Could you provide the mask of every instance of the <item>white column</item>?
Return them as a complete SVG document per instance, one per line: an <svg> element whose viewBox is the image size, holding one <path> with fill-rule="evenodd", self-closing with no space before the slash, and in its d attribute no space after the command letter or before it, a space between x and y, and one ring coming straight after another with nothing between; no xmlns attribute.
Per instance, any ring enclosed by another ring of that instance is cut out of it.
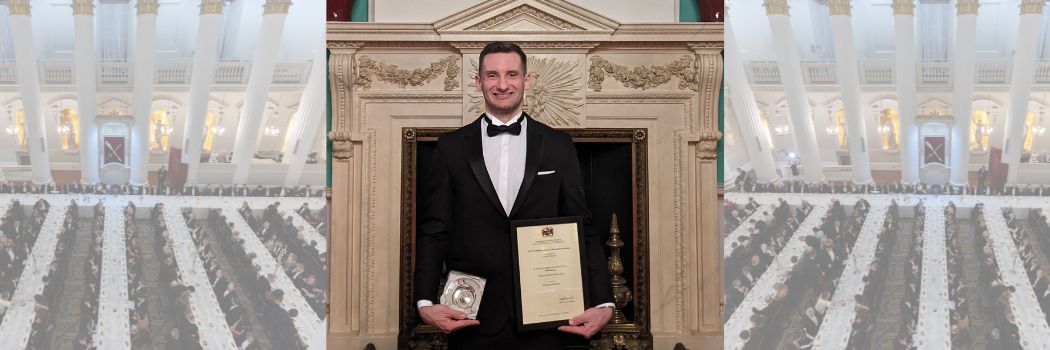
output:
<svg viewBox="0 0 1050 350"><path fill-rule="evenodd" d="M1025 124L1028 108L1028 103L1033 83L1037 44L1043 8L1045 4L1043 0L1023 0L1021 6L1020 20L1012 65L1012 73L1006 125L1002 160L1008 164L1007 184L1016 184L1025 135Z"/></svg>
<svg viewBox="0 0 1050 350"><path fill-rule="evenodd" d="M725 54L726 77L730 88L734 115L742 135L741 142L745 147L752 166L756 173L759 182L766 183L778 180L772 153L769 130L761 124L757 104L752 90L744 70L739 47L731 23L726 21L724 28L726 49Z"/></svg>
<svg viewBox="0 0 1050 350"><path fill-rule="evenodd" d="M33 184L44 184L52 181L51 173L44 130L38 69L36 52L33 43L33 38L30 14L30 0L9 0L10 21L11 35L14 47L18 81L22 91L26 141L29 151L32 169Z"/></svg>
<svg viewBox="0 0 1050 350"><path fill-rule="evenodd" d="M137 186L145 185L148 181L149 150L148 146L149 124L152 111L152 107L156 37L156 23L158 0L138 0L136 6L137 10L136 23L134 68L133 73L133 112L135 121L131 134L131 166L129 184Z"/></svg>
<svg viewBox="0 0 1050 350"><path fill-rule="evenodd" d="M954 91L952 105L954 120L951 138L950 171L950 184L955 185L965 185L968 181L968 172L970 159L969 144L970 139L969 135L972 109L972 98L974 86L974 75L976 50L975 46L976 30L976 18L979 4L977 0L959 0L957 6L957 14L954 77L953 87Z"/></svg>
<svg viewBox="0 0 1050 350"><path fill-rule="evenodd" d="M232 160L235 165L233 184L245 184L252 160L268 94L274 71L275 60L288 10L291 4L290 0L267 0L264 6L264 14L259 37L255 51L248 83L246 98L238 125Z"/></svg>
<svg viewBox="0 0 1050 350"><path fill-rule="evenodd" d="M767 16L771 25L774 46L778 60L779 69L791 117L793 133L798 149L800 160L805 172L803 179L807 182L817 182L822 180L824 176L812 120L812 112L807 98L802 76L801 65L790 21L787 0L764 0L764 5L767 10Z"/></svg>
<svg viewBox="0 0 1050 350"><path fill-rule="evenodd" d="M197 36L196 47L193 58L193 68L191 78L189 109L184 128L182 163L188 163L186 183L197 183L197 171L202 150L205 122L210 95L210 90L214 77L217 53L216 49L221 23L224 0L203 0L201 4L200 20Z"/></svg>
<svg viewBox="0 0 1050 350"><path fill-rule="evenodd" d="M915 184L919 182L919 156L918 129L915 122L917 111L916 55L915 50L914 25L914 0L894 0L895 40L896 80L900 133L900 139L901 181L906 184Z"/></svg>
<svg viewBox="0 0 1050 350"><path fill-rule="evenodd" d="M293 186L298 184L308 155L313 149L317 136L323 133L323 123L325 119L325 103L326 99L324 86L326 78L326 62L323 44L318 43L318 52L314 57L309 78L298 107L296 120L285 135L285 147L282 151L284 155L282 162L289 165L284 182L285 186Z"/></svg>
<svg viewBox="0 0 1050 350"><path fill-rule="evenodd" d="M96 112L96 81L95 77L96 55L94 43L94 21L93 10L94 6L92 0L74 0L73 5L75 32L75 76L79 119L81 184L95 184L99 182L99 148L97 130L95 123Z"/></svg>
<svg viewBox="0 0 1050 350"><path fill-rule="evenodd" d="M850 154L854 182L858 184L869 184L872 180L867 140L867 135L864 117L864 110L861 105L861 90L857 59L854 44L850 13L850 0L830 0L829 5L837 71L844 109L848 149Z"/></svg>

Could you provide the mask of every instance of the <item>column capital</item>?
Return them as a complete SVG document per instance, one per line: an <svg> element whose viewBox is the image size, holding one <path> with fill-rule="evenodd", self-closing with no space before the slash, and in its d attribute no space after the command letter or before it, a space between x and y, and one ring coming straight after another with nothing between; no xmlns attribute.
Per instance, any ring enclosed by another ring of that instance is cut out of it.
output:
<svg viewBox="0 0 1050 350"><path fill-rule="evenodd" d="M764 0L763 5L767 11L767 15L789 15L789 8L787 0Z"/></svg>
<svg viewBox="0 0 1050 350"><path fill-rule="evenodd" d="M73 15L85 15L92 16L94 7L93 0L73 0L72 3Z"/></svg>
<svg viewBox="0 0 1050 350"><path fill-rule="evenodd" d="M1041 14L1045 5L1045 0L1022 0L1020 7L1021 8L1020 15L1033 14Z"/></svg>
<svg viewBox="0 0 1050 350"><path fill-rule="evenodd" d="M200 15L213 14L221 14L225 4L225 0L202 0L200 7Z"/></svg>
<svg viewBox="0 0 1050 350"><path fill-rule="evenodd" d="M894 15L914 15L914 9L915 7L914 0L894 0L892 5L894 10Z"/></svg>
<svg viewBox="0 0 1050 350"><path fill-rule="evenodd" d="M289 9L292 4L291 0L267 0L264 6L264 15L275 14L287 14Z"/></svg>
<svg viewBox="0 0 1050 350"><path fill-rule="evenodd" d="M10 15L21 15L30 16L30 0L8 0L8 6Z"/></svg>
<svg viewBox="0 0 1050 350"><path fill-rule="evenodd" d="M839 15L844 16L851 16L851 0L829 0L828 3L830 15L833 16Z"/></svg>
<svg viewBox="0 0 1050 350"><path fill-rule="evenodd" d="M957 7L957 15L972 14L976 15L978 12L979 0L958 0Z"/></svg>
<svg viewBox="0 0 1050 350"><path fill-rule="evenodd" d="M159 6L159 0L137 0L136 5L137 15L141 15L148 14L157 15Z"/></svg>

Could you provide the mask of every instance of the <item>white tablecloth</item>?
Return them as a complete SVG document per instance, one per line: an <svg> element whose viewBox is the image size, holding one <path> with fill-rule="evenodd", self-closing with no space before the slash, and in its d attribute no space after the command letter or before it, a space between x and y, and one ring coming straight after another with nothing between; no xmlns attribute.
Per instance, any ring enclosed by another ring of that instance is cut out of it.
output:
<svg viewBox="0 0 1050 350"><path fill-rule="evenodd" d="M316 313L270 251L266 248L258 237L239 213L231 207L223 208L223 212L227 219L234 224L234 230L240 231L240 237L244 239L246 252L256 254L255 262L262 268L260 272L264 277L272 272L276 277L276 282L270 286L274 289L284 290L284 295L281 305L285 310L297 309L299 316L292 318L300 337L304 344L310 344L318 329L323 324Z"/></svg>
<svg viewBox="0 0 1050 350"><path fill-rule="evenodd" d="M309 242L316 242L316 247L320 255L327 253L327 240L307 221L300 215L297 212L284 210L279 210L280 215L283 217L291 216L294 226L302 229L306 241L309 246Z"/></svg>
<svg viewBox="0 0 1050 350"><path fill-rule="evenodd" d="M856 318L856 302L855 295L862 293L867 284L863 280L869 273L869 267L874 260L877 246L879 242L878 232L882 227L887 215L888 206L872 206L863 224L857 240L847 260L832 300L832 304L826 312L819 331L814 341L813 349L845 349L848 344L851 333L851 326Z"/></svg>
<svg viewBox="0 0 1050 350"><path fill-rule="evenodd" d="M95 338L95 345L101 349L130 349L130 335L129 312L131 305L128 296L128 271L126 255L125 232L123 209L125 205L113 200L104 200L104 222L102 248L101 287L99 294L98 323Z"/></svg>
<svg viewBox="0 0 1050 350"><path fill-rule="evenodd" d="M190 295L190 304L193 321L198 328L201 345L204 349L238 349L213 290L205 268L197 252L183 217L176 206L165 205L163 213L172 242L172 246L178 267L178 275L183 284L195 287L195 291Z"/></svg>
<svg viewBox="0 0 1050 350"><path fill-rule="evenodd" d="M788 244L784 247L764 273L753 286L724 326L724 348L736 350L740 349L747 343L739 338L739 333L752 327L751 317L754 313L753 308L764 308L769 304L766 298L775 294L774 285L786 281L785 273L793 270L802 257L806 244L800 237L807 237L812 235L812 229L818 225L822 217L829 207L822 205L816 205L791 238ZM791 258L799 258L796 262L792 263Z"/></svg>
<svg viewBox="0 0 1050 350"><path fill-rule="evenodd" d="M748 215L746 219L724 239L724 246L723 248L724 258L728 258L732 254L733 250L732 246L734 242L738 242L739 237L749 235L749 229L755 227L749 223L751 219L760 220L762 219L763 208L767 207L771 203L763 201L756 200L760 205L752 214Z"/></svg>
<svg viewBox="0 0 1050 350"><path fill-rule="evenodd" d="M1010 299L1010 307L1018 327L1019 335L1022 345L1026 349L1050 349L1050 328L1036 296L1032 285L1017 251L1017 247L1011 237L1000 207L986 206L984 212L985 219L988 226L991 243L999 269L999 274L1004 285L1016 287Z"/></svg>
<svg viewBox="0 0 1050 350"><path fill-rule="evenodd" d="M48 202L52 204L46 216L40 232L28 258L18 284L12 297L12 305L7 311L0 326L0 340L3 348L22 349L28 344L32 323L35 317L35 308L34 295L42 293L45 287L42 278L48 274L48 266L54 261L61 228L68 202ZM1 209L0 214L5 213L10 206L10 198L0 197ZM21 200L22 205L33 205L35 200Z"/></svg>

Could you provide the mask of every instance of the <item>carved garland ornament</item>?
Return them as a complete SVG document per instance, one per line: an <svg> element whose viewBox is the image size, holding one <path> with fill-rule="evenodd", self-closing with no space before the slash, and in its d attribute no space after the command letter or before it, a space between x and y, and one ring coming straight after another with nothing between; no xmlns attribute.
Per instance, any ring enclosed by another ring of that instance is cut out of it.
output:
<svg viewBox="0 0 1050 350"><path fill-rule="evenodd" d="M451 91L459 87L459 78L460 69L459 64L460 56L451 55L431 64L429 68L420 68L412 70L403 69L397 66L374 60L366 56L361 56L356 62L354 85L360 89L365 90L370 89L372 80L375 79L397 85L403 88L410 86L420 86L431 81L444 72L446 76L444 83L444 91Z"/></svg>
<svg viewBox="0 0 1050 350"><path fill-rule="evenodd" d="M332 157L340 161L347 161L352 155L352 144L350 141L350 136L348 132L344 131L330 131L328 136L332 143Z"/></svg>
<svg viewBox="0 0 1050 350"><path fill-rule="evenodd" d="M722 137L722 133L717 130L705 130L701 132L699 144L697 146L697 158L704 160L712 160L717 159L718 149L718 142Z"/></svg>
<svg viewBox="0 0 1050 350"><path fill-rule="evenodd" d="M593 91L600 92L606 75L610 75L626 87L645 90L656 87L668 82L674 77L680 78L678 89L685 90L700 91L699 75L693 63L695 58L689 56L685 56L667 65L646 67L640 66L630 69L626 66L614 64L607 61L599 56L592 56L591 60L589 86Z"/></svg>

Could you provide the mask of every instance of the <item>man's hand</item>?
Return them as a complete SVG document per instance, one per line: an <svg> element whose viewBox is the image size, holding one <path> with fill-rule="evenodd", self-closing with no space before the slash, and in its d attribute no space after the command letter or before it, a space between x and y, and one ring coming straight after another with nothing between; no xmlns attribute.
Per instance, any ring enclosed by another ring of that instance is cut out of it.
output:
<svg viewBox="0 0 1050 350"><path fill-rule="evenodd" d="M576 316L569 320L569 326L560 326L558 330L564 332L577 334L588 339L601 330L602 327L609 322L613 313L612 308L591 308L586 310L583 314Z"/></svg>
<svg viewBox="0 0 1050 350"><path fill-rule="evenodd" d="M443 333L448 334L462 328L470 326L475 326L481 323L476 320L469 320L464 313L452 310L445 305L440 304L436 304L431 306L426 306L418 308L419 314L423 321L428 324L440 329Z"/></svg>

